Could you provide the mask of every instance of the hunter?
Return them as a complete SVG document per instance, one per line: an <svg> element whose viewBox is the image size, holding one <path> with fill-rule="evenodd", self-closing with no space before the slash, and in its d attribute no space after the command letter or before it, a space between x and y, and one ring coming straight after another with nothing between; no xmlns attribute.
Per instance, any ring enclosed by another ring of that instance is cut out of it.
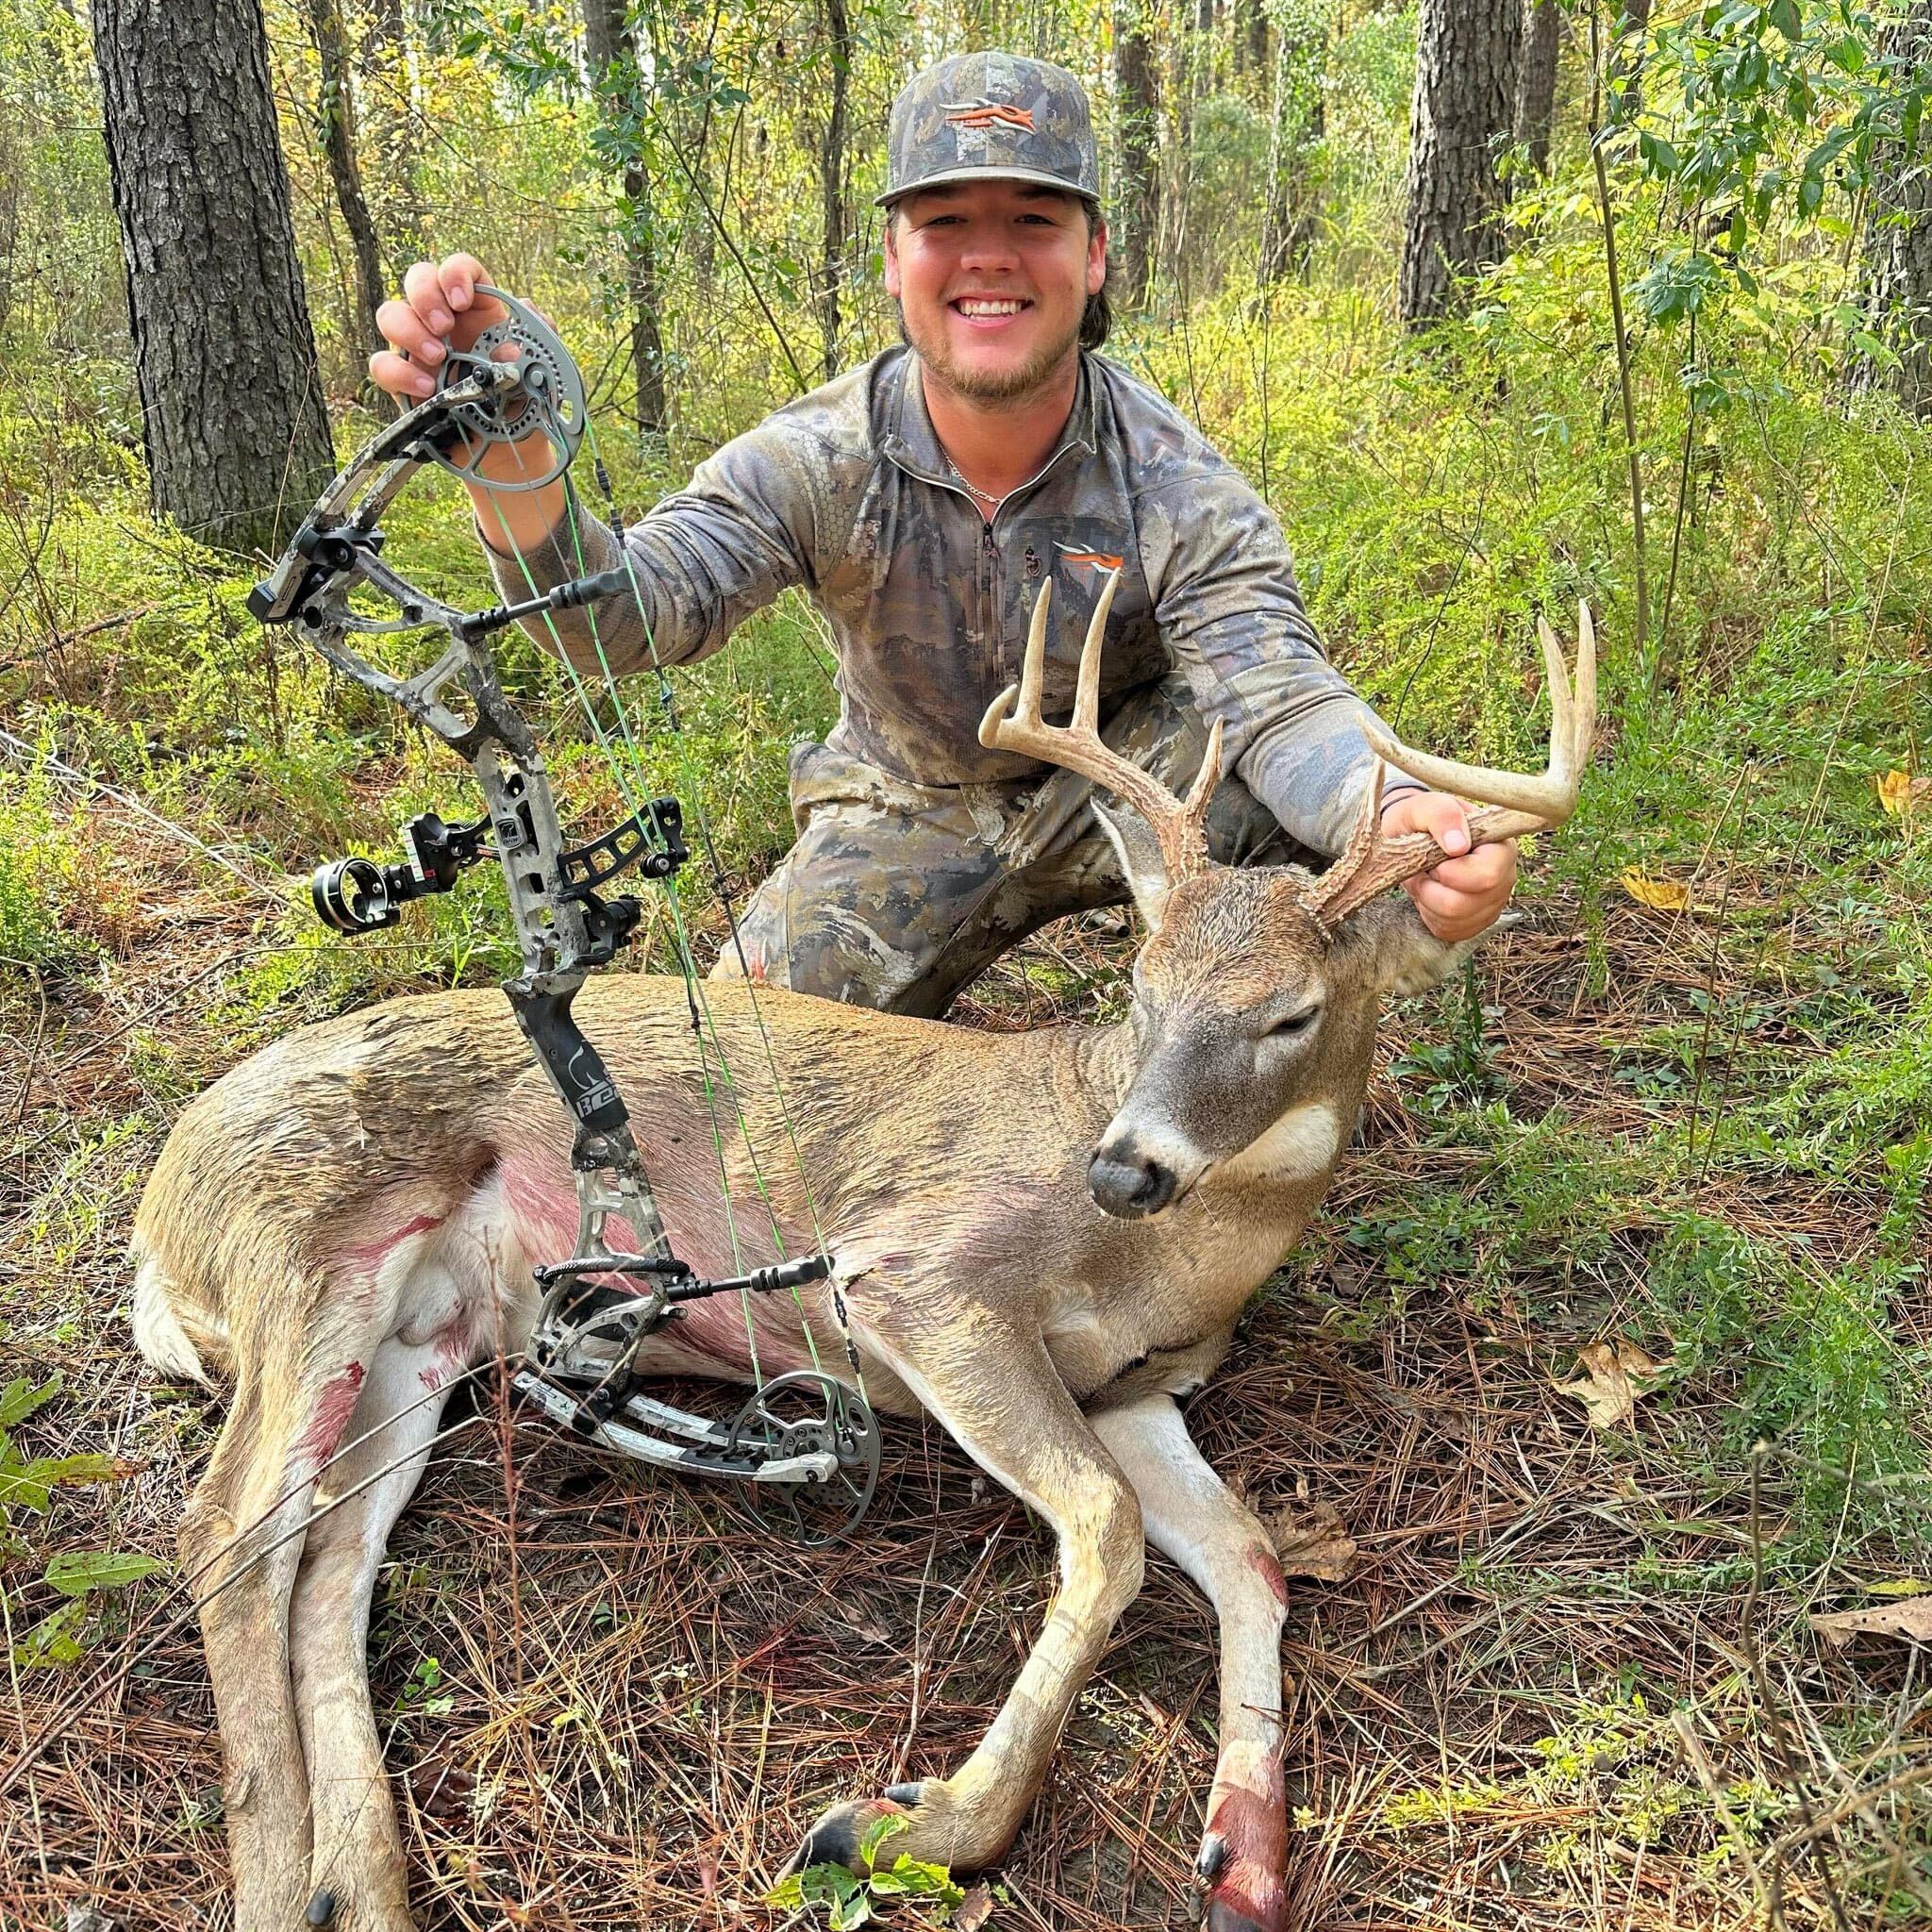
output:
<svg viewBox="0 0 1932 1932"><path fill-rule="evenodd" d="M884 241L885 288L899 307L904 342L785 407L701 463L689 484L624 532L639 591L559 620L564 646L585 669L596 664L590 620L615 671L696 661L788 587L803 587L827 617L836 641L841 714L826 741L794 746L789 774L797 841L740 916L745 965L768 984L906 1013L936 1016L996 956L1058 915L1126 900L1124 871L1088 802L1088 781L978 744L979 718L1018 670L1032 607L1044 583L1053 591L1045 714L1067 715L1080 641L1108 574L1122 573L1103 658L1104 737L1180 791L1199 768L1210 718L1223 720L1224 776L1209 820L1210 847L1224 862L1302 863L1339 851L1372 774L1358 697L1327 660L1307 616L1280 525L1254 489L1162 396L1097 353L1108 332L1107 242L1089 101L1074 75L1037 59L983 52L941 61L908 84L891 112ZM500 315L476 258L416 263L377 317L391 349L371 358L373 380L407 403L429 393L446 335L466 343ZM1461 802L1391 778L1383 816L1390 831L1427 830L1450 858L1407 888L1438 938L1466 940L1494 922L1514 886L1514 846L1470 847ZM566 534L563 486L496 497L471 483L484 548L506 596L527 595L519 551L540 588L619 563L618 538L595 520L581 525L582 559ZM517 452L498 444L479 468L511 476ZM716 973L742 970L728 947Z"/></svg>

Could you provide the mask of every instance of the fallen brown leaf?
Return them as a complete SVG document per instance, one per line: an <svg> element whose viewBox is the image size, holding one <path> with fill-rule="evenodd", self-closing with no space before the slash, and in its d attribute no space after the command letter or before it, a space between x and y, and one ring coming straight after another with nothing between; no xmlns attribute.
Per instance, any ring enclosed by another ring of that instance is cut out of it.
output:
<svg viewBox="0 0 1932 1932"><path fill-rule="evenodd" d="M1575 1380L1553 1384L1558 1392L1572 1397L1585 1405L1591 1425L1601 1432L1619 1427L1633 1418L1636 1402L1650 1392L1668 1364L1660 1364L1634 1343L1620 1341L1591 1342L1579 1350L1576 1366L1581 1373Z"/></svg>
<svg viewBox="0 0 1932 1932"><path fill-rule="evenodd" d="M1932 1643L1932 1594L1877 1605L1870 1608L1812 1615L1809 1620L1812 1629L1830 1643L1842 1647L1857 1635L1895 1636L1909 1641Z"/></svg>
<svg viewBox="0 0 1932 1932"><path fill-rule="evenodd" d="M1285 1574L1309 1576L1321 1581L1339 1583L1352 1575L1357 1559L1357 1547L1333 1506L1303 1498L1284 1503L1262 1517Z"/></svg>
<svg viewBox="0 0 1932 1932"><path fill-rule="evenodd" d="M1891 770L1876 777L1875 782L1879 801L1883 809L1891 816L1907 816L1923 808L1932 807L1932 776L1914 777L1901 770Z"/></svg>
<svg viewBox="0 0 1932 1932"><path fill-rule="evenodd" d="M955 1910L951 1924L955 1932L978 1932L991 1918L993 1903L990 1888L985 1882L975 1884L968 1890L961 1903Z"/></svg>
<svg viewBox="0 0 1932 1932"><path fill-rule="evenodd" d="M1668 910L1687 910L1690 906L1691 898L1690 887L1680 881L1650 878L1634 867L1626 867L1620 875L1620 883L1629 896L1652 909Z"/></svg>

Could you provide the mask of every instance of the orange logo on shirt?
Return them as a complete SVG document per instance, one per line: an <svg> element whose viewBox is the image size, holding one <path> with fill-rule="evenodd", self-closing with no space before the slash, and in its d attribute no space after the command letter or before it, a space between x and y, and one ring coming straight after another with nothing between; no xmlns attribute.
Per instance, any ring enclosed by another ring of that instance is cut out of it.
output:
<svg viewBox="0 0 1932 1932"><path fill-rule="evenodd" d="M946 122L982 130L996 125L1005 125L1030 131L1035 127L1032 111L1008 104L982 100L950 106L945 116Z"/></svg>
<svg viewBox="0 0 1932 1932"><path fill-rule="evenodd" d="M1079 550L1063 543L1057 543L1056 547L1061 554L1061 560L1073 570L1084 575L1103 575L1122 569L1123 557L1091 550Z"/></svg>

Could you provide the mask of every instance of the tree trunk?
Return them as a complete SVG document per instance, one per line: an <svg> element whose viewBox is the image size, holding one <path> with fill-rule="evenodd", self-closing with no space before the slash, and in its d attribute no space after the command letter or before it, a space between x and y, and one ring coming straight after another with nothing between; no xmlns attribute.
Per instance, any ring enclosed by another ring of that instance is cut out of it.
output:
<svg viewBox="0 0 1932 1932"><path fill-rule="evenodd" d="M1259 77L1265 86L1268 70L1269 22L1264 0L1240 0L1241 8L1236 43L1236 70L1249 72Z"/></svg>
<svg viewBox="0 0 1932 1932"><path fill-rule="evenodd" d="M1532 165L1540 174L1548 175L1562 18L1556 0L1529 0L1516 102L1514 125L1516 142L1526 148Z"/></svg>
<svg viewBox="0 0 1932 1932"><path fill-rule="evenodd" d="M822 341L824 380L830 381L838 373L841 324L840 291L844 260L845 220L842 168L845 148L847 94L852 51L852 38L845 0L824 0L825 21L832 63L830 108L819 160L822 207L822 276L818 306Z"/></svg>
<svg viewBox="0 0 1932 1932"><path fill-rule="evenodd" d="M641 436L662 436L668 420L660 316L661 295L657 264L653 202L650 184L634 139L626 153L623 175L624 206L623 229L627 291L631 308L629 334L635 394L634 418ZM616 112L641 86L635 47L630 36L625 0L584 0L586 53L591 81L612 125L631 117Z"/></svg>
<svg viewBox="0 0 1932 1932"><path fill-rule="evenodd" d="M339 0L303 0L320 67L319 124L331 179L354 251L356 320L359 335L358 363L383 345L375 309L383 298L384 274L376 229L362 188L346 35Z"/></svg>
<svg viewBox="0 0 1932 1932"><path fill-rule="evenodd" d="M1325 135L1326 22L1319 9L1296 8L1283 21L1277 47L1268 192L1262 228L1261 276L1266 283L1306 272L1311 255L1316 219L1307 166L1307 149Z"/></svg>
<svg viewBox="0 0 1932 1932"><path fill-rule="evenodd" d="M1523 0L1422 0L1407 190L1407 213L1399 283L1399 313L1409 326L1424 325L1451 312L1458 305L1458 279L1501 258L1505 251L1502 220L1506 195L1496 169L1497 149L1510 137L1524 20Z"/></svg>
<svg viewBox="0 0 1932 1932"><path fill-rule="evenodd" d="M1137 6L1131 1L1115 21L1114 75L1118 136L1121 159L1117 219L1124 301L1129 308L1144 308L1148 300L1160 208L1157 155L1156 55Z"/></svg>
<svg viewBox="0 0 1932 1932"><path fill-rule="evenodd" d="M1868 380L1887 384L1909 411L1932 419L1932 116L1921 119L1912 143L1888 142L1874 154L1865 252L1866 304L1874 333L1885 340L1900 358L1895 369L1868 364ZM1916 0L1908 13L1887 32L1885 53L1897 69L1897 82L1924 84L1932 75L1932 0Z"/></svg>
<svg viewBox="0 0 1932 1932"><path fill-rule="evenodd" d="M418 184L419 119L409 68L408 21L402 0L374 0L356 58L362 112L358 152L370 170L363 181L379 212L375 228L388 242L388 285L400 289L406 266L428 253L430 222Z"/></svg>
<svg viewBox="0 0 1932 1932"><path fill-rule="evenodd" d="M280 549L335 468L328 422L290 210L289 180L277 141L265 34L258 0L205 0L192 8L157 0L95 0L92 15L113 199L120 225L153 506L206 541L233 548Z"/></svg>
<svg viewBox="0 0 1932 1932"><path fill-rule="evenodd" d="M1652 0L1623 0L1621 24L1624 33L1611 60L1611 87L1622 101L1616 118L1624 124L1635 119L1642 105L1641 77L1646 48L1647 23L1652 9Z"/></svg>

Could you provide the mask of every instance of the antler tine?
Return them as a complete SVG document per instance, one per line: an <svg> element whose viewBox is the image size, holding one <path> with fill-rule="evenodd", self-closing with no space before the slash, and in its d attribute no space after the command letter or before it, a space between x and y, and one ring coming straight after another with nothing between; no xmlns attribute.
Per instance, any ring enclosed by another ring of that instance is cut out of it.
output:
<svg viewBox="0 0 1932 1932"><path fill-rule="evenodd" d="M1097 728L1102 637L1121 575L1110 573L1083 642L1073 719L1069 726L1050 726L1041 717L1045 640L1052 581L1043 584L1030 621L1027 647L1019 686L1008 685L990 705L977 730L981 744L1034 757L1088 777L1132 808L1148 822L1159 841L1171 883L1201 869L1208 859L1204 829L1208 800L1219 773L1220 723L1210 736L1210 755L1184 806L1160 781L1105 743Z"/></svg>
<svg viewBox="0 0 1932 1932"><path fill-rule="evenodd" d="M1544 773L1528 774L1474 766L1415 750L1396 739L1374 718L1364 717L1361 727L1374 749L1389 763L1432 788L1508 810L1528 822L1491 837L1510 837L1560 824L1574 810L1595 724L1596 674L1593 630L1586 607L1581 607L1576 675L1574 683L1564 664L1561 649L1546 620L1539 618L1538 630L1545 662L1552 712L1551 750Z"/></svg>
<svg viewBox="0 0 1932 1932"><path fill-rule="evenodd" d="M1551 750L1544 774L1529 775L1473 766L1414 751L1394 738L1373 718L1364 717L1361 727L1378 758L1371 791L1343 853L1306 897L1307 908L1324 927L1331 930L1355 910L1388 888L1431 868L1444 856L1428 834L1419 831L1384 839L1379 829L1384 760L1430 786L1480 802L1468 817L1472 847L1553 828L1572 815L1590 756L1596 716L1597 671L1593 624L1587 605L1580 605L1577 656L1574 680L1565 668L1560 646L1546 620L1538 621L1552 708Z"/></svg>
<svg viewBox="0 0 1932 1932"><path fill-rule="evenodd" d="M1121 575L1117 568L1109 573L1094 609L1081 648L1072 724L1074 732L1097 734L1101 652L1106 625Z"/></svg>

